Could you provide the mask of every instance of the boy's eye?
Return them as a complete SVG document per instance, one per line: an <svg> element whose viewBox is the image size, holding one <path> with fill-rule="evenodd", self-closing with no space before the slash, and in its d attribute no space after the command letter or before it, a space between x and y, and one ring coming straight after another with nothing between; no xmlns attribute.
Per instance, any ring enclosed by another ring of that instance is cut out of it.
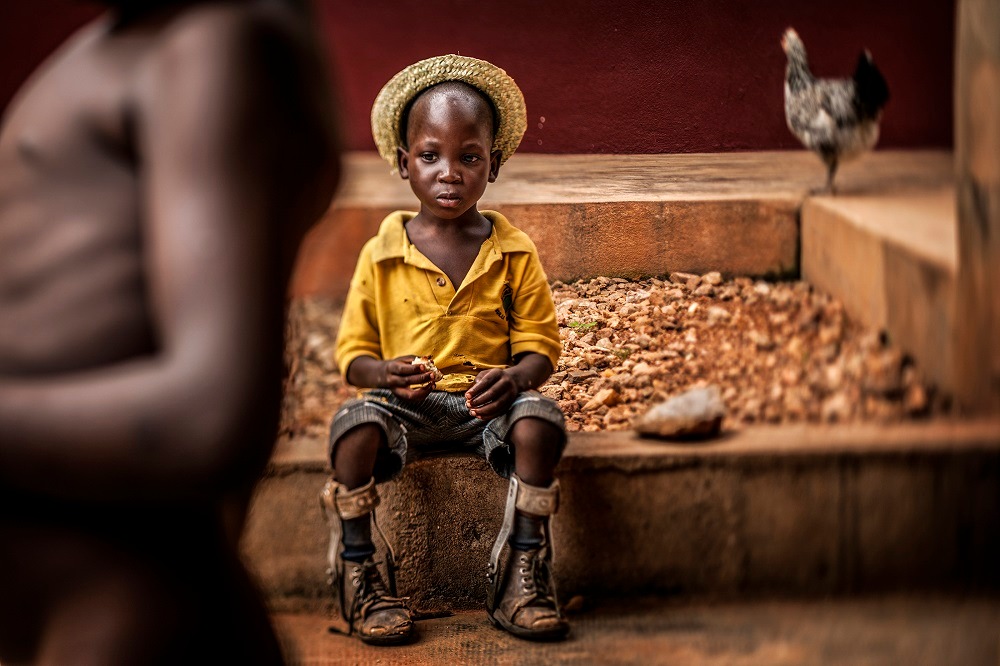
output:
<svg viewBox="0 0 1000 666"><path fill-rule="evenodd" d="M470 155L472 154L463 156L463 160L467 163L474 163L480 160L481 158L477 155Z"/></svg>
<svg viewBox="0 0 1000 666"><path fill-rule="evenodd" d="M420 154L421 159L426 162L433 162L436 158L435 153L425 152Z"/></svg>

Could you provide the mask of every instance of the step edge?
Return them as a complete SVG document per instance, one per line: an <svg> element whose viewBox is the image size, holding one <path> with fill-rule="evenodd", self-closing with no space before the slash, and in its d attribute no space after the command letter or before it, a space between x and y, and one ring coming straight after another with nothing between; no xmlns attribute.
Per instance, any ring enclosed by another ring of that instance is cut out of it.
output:
<svg viewBox="0 0 1000 666"><path fill-rule="evenodd" d="M1000 417L957 420L953 419L888 425L866 424L753 426L724 433L722 440L697 443L670 443L643 439L629 431L612 431L593 433L570 433L568 446L560 466L563 471L608 468L635 470L673 468L738 461L805 461L832 457L875 458L919 455L932 456L967 454L1000 454ZM266 477L279 477L299 472L324 473L329 470L324 441L316 437L301 437L284 440L267 466ZM302 455L303 447L313 451Z"/></svg>

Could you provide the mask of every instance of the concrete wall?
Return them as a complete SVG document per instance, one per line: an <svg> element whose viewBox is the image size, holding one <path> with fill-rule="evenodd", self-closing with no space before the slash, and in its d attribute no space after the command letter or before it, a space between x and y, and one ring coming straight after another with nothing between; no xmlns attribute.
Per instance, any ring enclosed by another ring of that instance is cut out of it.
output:
<svg viewBox="0 0 1000 666"><path fill-rule="evenodd" d="M804 2L792 0L705 2L701 0L597 0L587 1L472 3L459 0L377 0L369 2L314 0L340 83L347 147L356 150L373 150L368 121L371 103L382 84L403 66L432 55L453 52L493 60L513 75L526 93L530 123L522 146L525 152L566 153L664 153L778 149L799 147L785 126L782 108L783 57L778 40L789 24L801 32L817 76L849 76L861 49L868 47L888 79L892 96L883 124L882 147L949 147L952 133L951 91L954 36L954 2L950 0ZM0 4L0 108L4 107L31 69L73 29L97 13L99 6L72 0L5 1Z"/></svg>

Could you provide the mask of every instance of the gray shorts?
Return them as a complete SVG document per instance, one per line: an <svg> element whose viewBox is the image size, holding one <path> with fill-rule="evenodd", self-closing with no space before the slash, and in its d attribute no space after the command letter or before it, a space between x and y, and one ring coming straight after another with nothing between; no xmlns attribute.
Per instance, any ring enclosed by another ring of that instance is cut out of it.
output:
<svg viewBox="0 0 1000 666"><path fill-rule="evenodd" d="M437 455L468 454L483 457L500 476L509 478L514 468L513 450L505 440L514 422L525 417L534 417L555 425L563 434L558 445L561 451L565 444L564 416L556 402L534 391L527 391L519 395L505 413L489 421L483 421L472 416L465 404L465 395L461 392L432 391L423 402L405 401L384 388L365 391L361 398L349 401L334 415L330 430L328 452L332 455L336 442L352 428L369 423L380 425L386 436L388 448L379 450L374 476L378 483L395 477L405 464L418 459Z"/></svg>

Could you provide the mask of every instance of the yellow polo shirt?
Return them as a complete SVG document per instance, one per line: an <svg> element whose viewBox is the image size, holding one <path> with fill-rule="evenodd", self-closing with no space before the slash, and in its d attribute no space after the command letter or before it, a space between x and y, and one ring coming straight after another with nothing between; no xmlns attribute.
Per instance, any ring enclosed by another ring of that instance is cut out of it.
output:
<svg viewBox="0 0 1000 666"><path fill-rule="evenodd" d="M363 246L351 284L337 338L335 359L343 374L359 355L388 360L405 355L430 356L445 376L436 386L442 391L466 391L479 371L510 365L514 356L528 351L545 355L556 368L561 347L553 298L533 242L498 212L481 211L493 224L491 236L482 244L477 257L461 285L456 290L446 274L421 253L409 240L403 225L417 213L397 210L382 221L378 234Z"/></svg>

